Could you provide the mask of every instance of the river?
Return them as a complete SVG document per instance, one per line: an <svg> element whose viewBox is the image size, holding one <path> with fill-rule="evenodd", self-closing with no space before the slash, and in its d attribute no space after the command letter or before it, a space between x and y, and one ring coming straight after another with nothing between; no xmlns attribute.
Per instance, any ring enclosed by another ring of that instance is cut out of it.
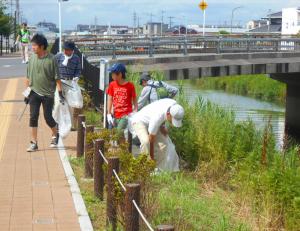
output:
<svg viewBox="0 0 300 231"><path fill-rule="evenodd" d="M268 122L271 117L271 123L276 140L277 146L280 150L283 144L284 131L285 117L285 108L272 103L266 102L252 98L228 93L223 91L215 90L204 90L195 84L187 80L183 82L183 89L187 97L192 101L196 100L198 96L201 96L205 101L209 101L216 104L225 109L234 111L236 116L236 122L245 121L251 119L254 123L258 129L264 129Z"/></svg>

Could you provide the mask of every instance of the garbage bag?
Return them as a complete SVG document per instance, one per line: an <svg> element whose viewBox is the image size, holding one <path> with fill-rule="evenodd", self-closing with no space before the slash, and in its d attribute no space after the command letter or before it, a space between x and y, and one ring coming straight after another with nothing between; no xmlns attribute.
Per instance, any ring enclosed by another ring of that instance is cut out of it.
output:
<svg viewBox="0 0 300 231"><path fill-rule="evenodd" d="M83 106L83 98L80 87L79 86L77 82L78 81L73 80L72 82L71 80L71 87L67 87L65 88L66 90L64 91L66 100L67 101L69 106L73 108L77 108L81 109Z"/></svg>
<svg viewBox="0 0 300 231"><path fill-rule="evenodd" d="M175 148L175 146L169 136L168 135L166 144L167 146L166 151L166 155L159 161L158 162L158 166L157 166L161 171L172 172L178 172L179 170L179 158Z"/></svg>
<svg viewBox="0 0 300 231"><path fill-rule="evenodd" d="M61 138L66 138L70 131L72 126L71 117L68 104L66 102L63 104L60 103L58 94L56 91L55 98L55 103L53 113L53 117L56 122L58 125L59 133Z"/></svg>

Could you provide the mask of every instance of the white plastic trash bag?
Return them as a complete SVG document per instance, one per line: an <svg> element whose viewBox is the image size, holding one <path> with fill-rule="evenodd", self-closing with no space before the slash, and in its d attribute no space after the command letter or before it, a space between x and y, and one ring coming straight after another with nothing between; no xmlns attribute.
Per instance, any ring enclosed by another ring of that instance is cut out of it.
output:
<svg viewBox="0 0 300 231"><path fill-rule="evenodd" d="M63 87L65 88L65 92L64 90L66 101L67 101L69 106L73 108L79 108L79 109L83 107L83 99L82 95L81 90L77 82L78 81L73 80L69 82L71 82L71 86L69 87Z"/></svg>
<svg viewBox="0 0 300 231"><path fill-rule="evenodd" d="M53 113L53 117L56 122L58 125L58 126L60 137L64 138L63 139L67 137L67 136L71 130L72 125L71 121L71 117L68 105L66 101L63 105L59 101L59 97L56 91L55 98L55 103Z"/></svg>
<svg viewBox="0 0 300 231"><path fill-rule="evenodd" d="M158 162L158 166L157 166L161 171L172 172L178 172L179 170L179 158L175 148L175 146L169 136L167 138L167 142L166 155Z"/></svg>

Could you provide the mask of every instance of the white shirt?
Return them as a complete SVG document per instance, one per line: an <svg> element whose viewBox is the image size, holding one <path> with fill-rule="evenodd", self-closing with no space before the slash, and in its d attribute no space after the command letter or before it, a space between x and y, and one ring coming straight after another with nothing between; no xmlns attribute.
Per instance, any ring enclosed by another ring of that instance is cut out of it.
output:
<svg viewBox="0 0 300 231"><path fill-rule="evenodd" d="M132 124L137 123L141 123L145 124L148 128L149 135L150 134L155 135L157 134L159 129L163 123L167 120L167 112L169 108L177 103L175 100L171 99L167 98L169 99L162 99L154 102L146 106L134 115L132 119Z"/></svg>

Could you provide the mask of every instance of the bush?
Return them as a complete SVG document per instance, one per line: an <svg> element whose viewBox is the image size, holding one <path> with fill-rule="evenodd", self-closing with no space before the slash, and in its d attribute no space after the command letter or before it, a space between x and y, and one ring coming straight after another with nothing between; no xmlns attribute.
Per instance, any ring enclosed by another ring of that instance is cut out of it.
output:
<svg viewBox="0 0 300 231"><path fill-rule="evenodd" d="M210 78L212 77L203 78L195 83L203 88L208 89L218 89L237 94L250 96L259 99L280 104L284 104L286 96L286 88L285 84L278 82L280 81L273 80L265 75L245 75L241 76L234 76L224 77Z"/></svg>

